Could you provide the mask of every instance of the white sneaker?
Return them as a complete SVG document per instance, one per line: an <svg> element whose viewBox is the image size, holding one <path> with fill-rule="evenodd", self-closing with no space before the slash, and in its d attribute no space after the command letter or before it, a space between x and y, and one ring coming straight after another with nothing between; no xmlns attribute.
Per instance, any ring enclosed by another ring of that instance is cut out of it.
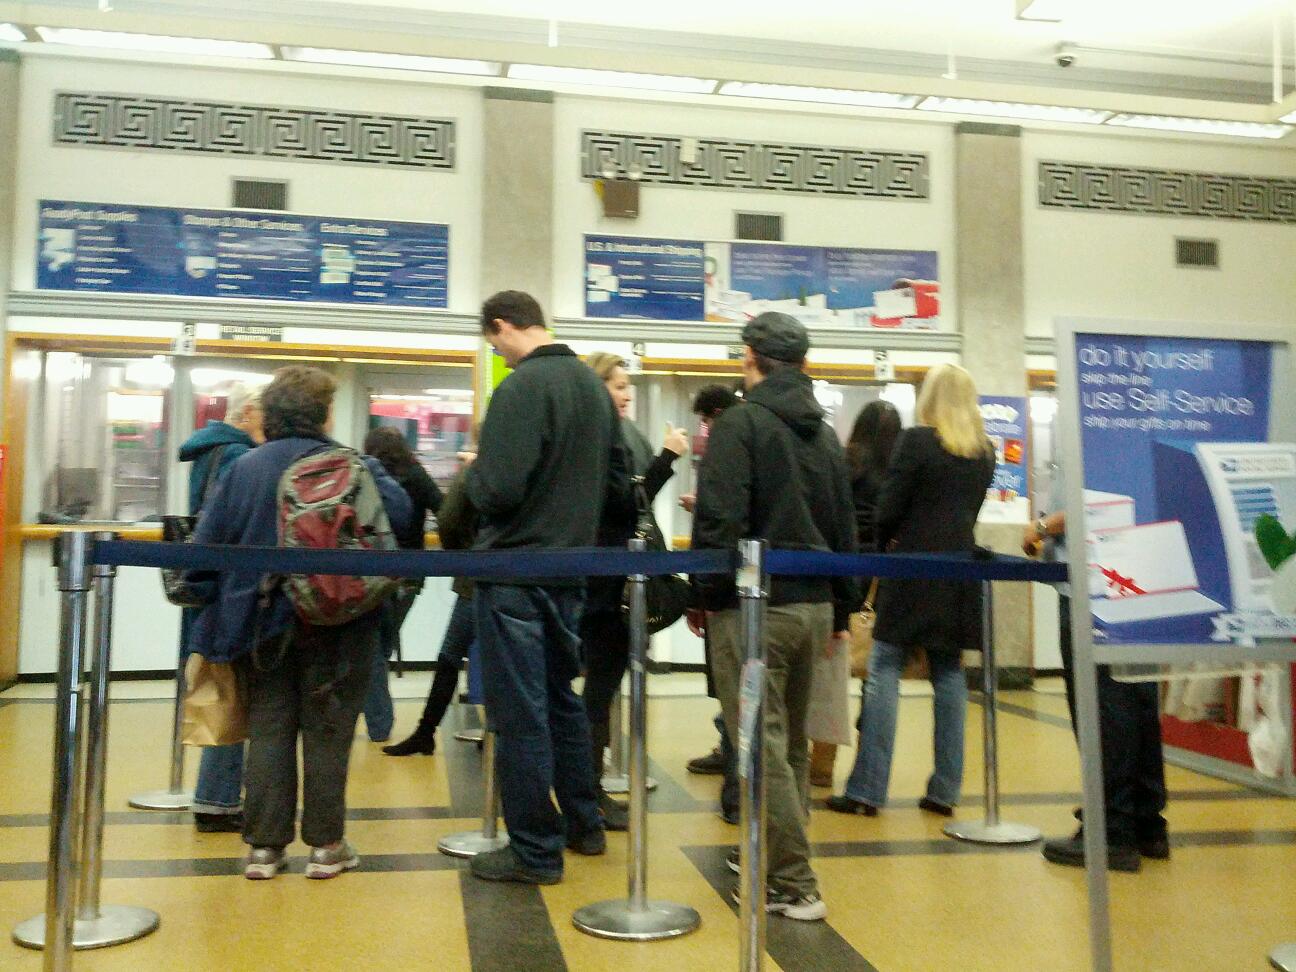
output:
<svg viewBox="0 0 1296 972"><path fill-rule="evenodd" d="M818 894L814 893L799 897L769 888L767 891L766 912L801 921L817 921L826 919L827 911L826 904ZM732 896L735 903L740 903L740 890L735 888Z"/></svg>
<svg viewBox="0 0 1296 972"><path fill-rule="evenodd" d="M305 871L305 877L313 879L326 879L334 877L345 871L357 868L361 860L347 840L342 840L335 844L323 847L316 847L312 849Z"/></svg>
<svg viewBox="0 0 1296 972"><path fill-rule="evenodd" d="M249 852L245 863L244 876L249 880L268 880L274 878L286 865L286 856L283 849L264 847L254 847Z"/></svg>

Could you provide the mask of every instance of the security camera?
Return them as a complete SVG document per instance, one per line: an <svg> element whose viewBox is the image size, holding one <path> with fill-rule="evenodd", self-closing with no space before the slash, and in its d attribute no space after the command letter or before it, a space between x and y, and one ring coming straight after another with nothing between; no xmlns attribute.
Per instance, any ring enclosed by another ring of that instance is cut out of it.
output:
<svg viewBox="0 0 1296 972"><path fill-rule="evenodd" d="M1058 46L1055 55L1055 62L1059 67L1066 68L1070 67L1075 63L1076 57L1072 49L1069 45L1063 44Z"/></svg>

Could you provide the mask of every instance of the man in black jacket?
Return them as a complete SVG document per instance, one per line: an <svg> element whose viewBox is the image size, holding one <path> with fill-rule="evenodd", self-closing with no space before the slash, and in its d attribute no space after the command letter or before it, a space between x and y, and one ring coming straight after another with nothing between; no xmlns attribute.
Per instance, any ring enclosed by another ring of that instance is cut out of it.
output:
<svg viewBox="0 0 1296 972"><path fill-rule="evenodd" d="M562 878L564 845L583 855L604 853L604 829L597 805L589 726L581 700L570 686L580 669L579 619L584 597L584 578L528 578L504 581L478 581L475 597L476 625L487 712L498 735L497 766L503 813L511 846L473 858L472 873L487 880L553 884ZM593 546L606 495L632 504L615 410L604 386L569 348L552 340L537 302L527 294L506 290L491 297L483 304L481 326L486 339L514 370L495 391L481 432L479 455L466 472L466 496L481 516L474 550Z"/></svg>
<svg viewBox="0 0 1296 972"><path fill-rule="evenodd" d="M733 549L741 538L759 538L780 549L850 552L857 550L849 477L842 449L814 396L811 382L803 370L810 342L803 326L788 314L763 313L743 328L745 402L728 410L713 424L700 472L692 547ZM773 579L765 627L768 676L764 749L767 785L768 911L801 920L820 920L827 915L809 859L805 823L810 812L806 726L814 652L844 649L849 614L858 604L857 584L848 579L787 577ZM744 656L732 577L698 579L705 606L715 679L726 725L736 737L740 672ZM730 856L730 866L737 870L736 854Z"/></svg>

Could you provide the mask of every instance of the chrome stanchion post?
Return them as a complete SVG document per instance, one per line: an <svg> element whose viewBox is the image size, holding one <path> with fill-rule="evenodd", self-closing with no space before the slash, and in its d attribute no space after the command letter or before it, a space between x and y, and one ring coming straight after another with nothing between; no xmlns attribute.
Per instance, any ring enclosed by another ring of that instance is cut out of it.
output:
<svg viewBox="0 0 1296 972"><path fill-rule="evenodd" d="M175 681L175 696L171 740L169 789L162 791L151 791L131 796L128 801L130 806L137 809L167 811L181 811L189 809L193 800L193 794L183 790L184 747L182 738L183 722L183 702L186 690L185 666L183 660L178 663Z"/></svg>
<svg viewBox="0 0 1296 972"><path fill-rule="evenodd" d="M983 651L982 666L983 696L984 814L983 821L954 821L944 827L944 833L953 838L975 843L1004 845L1029 843L1039 840L1042 835L1040 830L1032 826L1001 821L999 814L998 744L997 729L997 674L994 650L994 635L992 601L992 584L988 580L982 582L983 617L982 622Z"/></svg>
<svg viewBox="0 0 1296 972"><path fill-rule="evenodd" d="M85 715L85 768L84 811L80 839L81 861L72 945L76 949L100 948L136 940L156 930L160 921L158 914L148 909L126 906L100 906L107 752L108 704L112 630L113 590L116 568L111 565L94 565L91 570L95 589L94 648L91 660L89 694ZM15 940L28 947L42 948L46 939L45 919L41 916L25 923L13 932ZM96 542L116 539L113 533L98 533L93 536Z"/></svg>
<svg viewBox="0 0 1296 972"><path fill-rule="evenodd" d="M1280 972L1296 972L1296 943L1290 943L1279 946L1270 953L1269 958L1270 964Z"/></svg>
<svg viewBox="0 0 1296 972"><path fill-rule="evenodd" d="M475 727L466 727L456 731L453 738L458 741L464 742L483 743L488 732L483 728L486 722L484 712L484 707L480 705L474 705L470 708L476 712L479 725Z"/></svg>
<svg viewBox="0 0 1296 972"><path fill-rule="evenodd" d="M67 972L71 968L78 870L77 845L82 795L81 748L84 663L91 540L88 533L77 531L60 534L55 548L61 604L59 654L55 719L54 754L45 913L21 924L12 933L16 944L38 948L48 943L43 965L45 972ZM38 945L30 932L33 924L44 929Z"/></svg>
<svg viewBox="0 0 1296 972"><path fill-rule="evenodd" d="M612 772L603 776L600 782L604 792L611 794L631 793L629 765L630 753L629 738L624 727L624 695L619 689L614 696L610 705L609 760ZM645 781L647 791L654 791L657 787L657 781L649 776ZM596 771L601 771L602 767L596 767Z"/></svg>
<svg viewBox="0 0 1296 972"><path fill-rule="evenodd" d="M766 592L764 570L765 545L763 541L745 540L739 543L739 568L737 578L741 634L745 651L739 699L738 755L741 790L740 807L740 880L739 884L740 948L740 972L761 972L765 966L767 849L766 840L766 784L763 743L765 733L766 659L763 635Z"/></svg>
<svg viewBox="0 0 1296 972"><path fill-rule="evenodd" d="M483 816L480 830L464 832L448 835L439 841L437 850L449 856L461 858L469 858L508 846L508 837L498 832L499 800L495 766L496 744L496 732L487 724L484 734L482 753L482 768L484 780Z"/></svg>
<svg viewBox="0 0 1296 972"><path fill-rule="evenodd" d="M618 940L647 941L678 937L694 930L700 925L700 914L689 906L647 899L647 712L646 683L647 643L646 574L633 574L628 578L630 586L630 675L629 743L628 748L630 785L628 849L628 898L602 901L581 908L572 916L575 927L593 936ZM646 540L632 539L629 545L631 552L646 552Z"/></svg>

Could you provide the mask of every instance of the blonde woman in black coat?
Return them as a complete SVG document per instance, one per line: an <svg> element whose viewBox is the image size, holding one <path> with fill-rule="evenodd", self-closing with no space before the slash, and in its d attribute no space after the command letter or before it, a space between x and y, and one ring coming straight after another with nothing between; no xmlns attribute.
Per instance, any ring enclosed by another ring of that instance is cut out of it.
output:
<svg viewBox="0 0 1296 972"><path fill-rule="evenodd" d="M900 674L908 654L919 647L927 651L934 694L934 769L919 805L926 811L949 816L961 793L967 688L961 666L961 652L981 647L981 602L978 584L967 582L887 579L879 584L874 640L865 695L858 754L844 794L828 799L830 810L872 816L886 803L896 728ZM974 526L994 472L994 451L985 433L974 384L965 369L948 363L929 371L917 401L917 426L901 434L880 491L874 524L878 550L901 552L969 552L974 546Z"/></svg>

